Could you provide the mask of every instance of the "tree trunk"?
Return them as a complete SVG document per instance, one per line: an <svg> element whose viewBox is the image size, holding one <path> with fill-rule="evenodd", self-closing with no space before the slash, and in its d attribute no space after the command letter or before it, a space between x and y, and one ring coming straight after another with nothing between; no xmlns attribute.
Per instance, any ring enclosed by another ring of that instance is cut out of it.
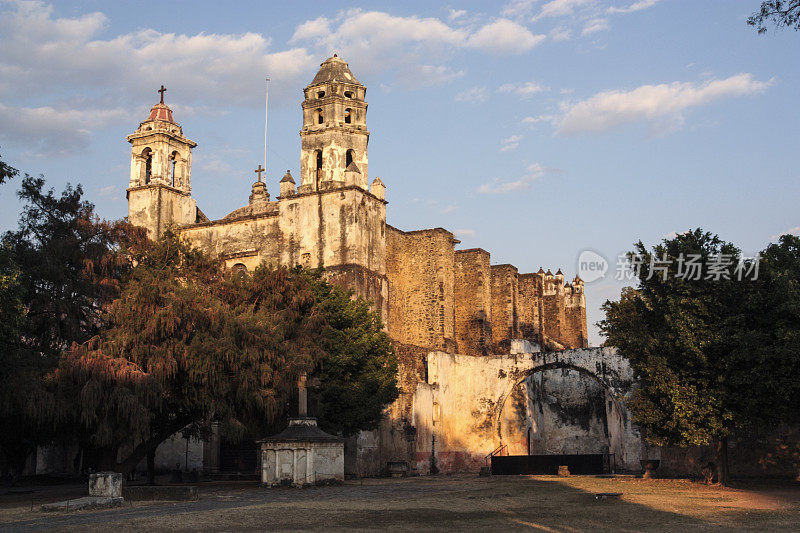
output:
<svg viewBox="0 0 800 533"><path fill-rule="evenodd" d="M147 465L148 481L148 485L155 486L155 447L147 453Z"/></svg>
<svg viewBox="0 0 800 533"><path fill-rule="evenodd" d="M727 486L729 482L728 461L728 437L722 437L717 442L716 458L717 466L717 472L718 482L724 486Z"/></svg>

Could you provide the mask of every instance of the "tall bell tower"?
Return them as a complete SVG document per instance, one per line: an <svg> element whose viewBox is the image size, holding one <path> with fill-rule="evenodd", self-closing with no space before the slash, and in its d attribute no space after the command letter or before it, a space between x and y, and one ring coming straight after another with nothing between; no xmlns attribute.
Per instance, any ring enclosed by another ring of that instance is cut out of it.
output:
<svg viewBox="0 0 800 533"><path fill-rule="evenodd" d="M301 183L298 193L329 190L346 186L356 186L368 191L368 169L367 147L369 136L366 125L367 104L365 100L366 87L355 78L344 60L335 55L322 63L320 69L311 83L304 89L303 114L303 126L301 132Z"/></svg>
<svg viewBox="0 0 800 533"><path fill-rule="evenodd" d="M147 228L150 238L158 238L170 224L181 225L195 222L197 217L196 203L191 197L191 151L197 144L184 136L180 125L174 121L172 110L164 103L164 93L167 89L162 85L159 91L161 101L153 106L147 119L141 123L135 132L126 138L132 144L130 180L127 194L129 205L129 220L132 224Z"/></svg>

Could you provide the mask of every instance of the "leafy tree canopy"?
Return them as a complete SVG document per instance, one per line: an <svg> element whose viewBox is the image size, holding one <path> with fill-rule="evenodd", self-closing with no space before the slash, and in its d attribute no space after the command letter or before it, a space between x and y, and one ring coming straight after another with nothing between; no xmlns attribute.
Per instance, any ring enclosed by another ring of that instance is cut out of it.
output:
<svg viewBox="0 0 800 533"><path fill-rule="evenodd" d="M130 442L139 443L118 468L128 471L171 434L192 425L205 432L212 421L218 421L224 434L234 439L248 429L275 420L295 394L298 375L306 373L317 379L320 415L327 427L349 432L376 425L384 405L396 397L394 378L397 363L387 337L366 304L322 280L320 272L260 266L249 276L232 275L169 230L158 242L128 251L136 265L125 280L120 297L112 303L105 318L109 326L88 342L72 349L58 370L62 394L78 399L79 424L95 446L106 448L114 458L119 447Z"/></svg>
<svg viewBox="0 0 800 533"><path fill-rule="evenodd" d="M649 251L640 241L630 255L641 259L637 287L624 289L619 302L608 301L602 306L607 316L598 324L609 345L616 346L630 361L640 378L641 387L636 391L631 406L635 421L645 429L649 442L661 445L701 445L723 441L736 430L768 425L777 421L796 419L800 401L800 388L795 378L800 367L800 239L788 235L762 252L757 279L754 273L756 262L742 261L736 246L698 229L664 241ZM727 276L712 276L707 266L722 257L730 263ZM699 256L703 269L699 278L685 276L689 256ZM735 265L741 265L750 272L739 280Z"/></svg>
<svg viewBox="0 0 800 533"><path fill-rule="evenodd" d="M39 444L48 442L58 434L56 430L65 413L54 400L48 376L57 365L62 350L76 342L83 342L100 330L102 306L116 297L119 278L128 265L126 258L118 253L116 244L123 234L136 231L123 223L108 223L97 219L92 205L82 199L82 189L68 186L60 196L45 188L44 179L25 175L18 194L24 205L17 231L4 233L0 250L0 298L2 302L0 328L0 356L4 376L0 383L0 421L4 429L0 434L0 448L13 464L19 464ZM0 163L0 172L7 177L16 175L17 171Z"/></svg>
<svg viewBox="0 0 800 533"><path fill-rule="evenodd" d="M788 27L796 30L800 30L800 0L765 0L762 3L759 11L750 16L747 21L748 24L757 28L759 34L767 32L767 24L771 22L777 27Z"/></svg>

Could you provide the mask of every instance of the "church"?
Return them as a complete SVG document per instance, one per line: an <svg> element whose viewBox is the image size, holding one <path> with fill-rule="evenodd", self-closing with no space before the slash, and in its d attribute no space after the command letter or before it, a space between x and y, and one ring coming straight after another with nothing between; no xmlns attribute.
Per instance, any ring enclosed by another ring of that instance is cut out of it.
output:
<svg viewBox="0 0 800 533"><path fill-rule="evenodd" d="M342 57L329 57L303 91L299 180L288 171L281 179L274 199L259 173L246 205L215 221L208 218L192 197L192 150L198 145L187 137L162 97L128 140L131 145L131 167L127 193L130 223L144 227L154 239L171 225L191 244L223 260L229 270L246 273L262 263L323 268L328 279L369 300L380 314L398 352L400 398L388 408L381 428L347 440L345 466L352 475L376 475L397 464L411 473L479 470L490 452L505 445L507 453L584 453L613 454L617 463L637 464L642 444L620 400L634 380L626 363L608 349L588 348L585 294L579 276L568 282L561 270L521 273L511 264L492 264L490 253L482 249L458 249L459 242L447 228L401 229L387 224L387 186L379 177L369 177L366 87L358 81ZM213 440L194 446L203 469L213 472L221 467L220 443ZM162 445L166 449L183 450L179 442Z"/></svg>

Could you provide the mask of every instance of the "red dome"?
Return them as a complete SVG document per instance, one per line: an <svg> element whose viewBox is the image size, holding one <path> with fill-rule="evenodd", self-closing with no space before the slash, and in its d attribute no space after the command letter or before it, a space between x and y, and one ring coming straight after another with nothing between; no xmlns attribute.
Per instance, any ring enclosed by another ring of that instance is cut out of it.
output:
<svg viewBox="0 0 800 533"><path fill-rule="evenodd" d="M158 103L153 106L147 121L152 121L156 120L168 122L175 124L173 117L172 110L166 105L161 103Z"/></svg>

